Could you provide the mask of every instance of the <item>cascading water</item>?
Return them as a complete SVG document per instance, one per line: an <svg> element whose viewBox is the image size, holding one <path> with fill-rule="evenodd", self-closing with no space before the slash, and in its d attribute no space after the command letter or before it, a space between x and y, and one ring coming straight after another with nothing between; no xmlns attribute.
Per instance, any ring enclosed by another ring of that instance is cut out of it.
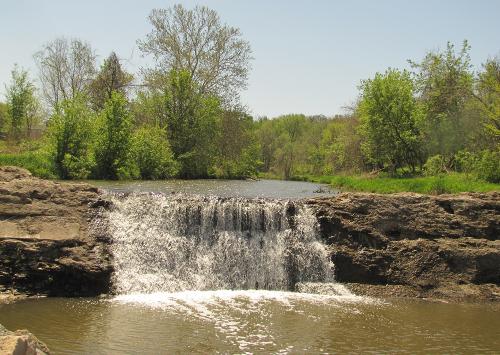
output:
<svg viewBox="0 0 500 355"><path fill-rule="evenodd" d="M111 247L115 262L114 287L118 294L137 293L174 292L190 290L246 289L293 290L300 283L333 281L333 272L326 247L317 239L317 220L308 208L290 201L155 194L111 195L114 207L109 213L109 227L113 239Z"/></svg>

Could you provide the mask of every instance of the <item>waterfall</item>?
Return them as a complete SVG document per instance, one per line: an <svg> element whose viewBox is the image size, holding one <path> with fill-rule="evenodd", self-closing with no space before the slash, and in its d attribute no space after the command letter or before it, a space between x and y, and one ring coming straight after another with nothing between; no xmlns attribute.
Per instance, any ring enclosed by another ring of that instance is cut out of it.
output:
<svg viewBox="0 0 500 355"><path fill-rule="evenodd" d="M111 249L115 265L113 280L115 291L119 294L133 293L174 292L189 290L238 290L245 289L294 290L299 283L333 281L333 266L329 260L327 247L318 239L316 218L310 209L296 202L283 200L207 197L178 194L135 193L130 195L110 194L113 206L108 213L109 230L112 237Z"/></svg>

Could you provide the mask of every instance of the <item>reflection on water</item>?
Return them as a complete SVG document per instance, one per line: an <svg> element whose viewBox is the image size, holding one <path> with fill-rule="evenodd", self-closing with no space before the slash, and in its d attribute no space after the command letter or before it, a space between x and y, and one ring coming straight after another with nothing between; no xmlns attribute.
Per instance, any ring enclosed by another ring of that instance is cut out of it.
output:
<svg viewBox="0 0 500 355"><path fill-rule="evenodd" d="M402 300L384 302L353 296L317 295L276 291L250 291L216 291L121 295L113 299L63 299L53 298L25 301L14 304L0 306L0 323L11 329L28 328L49 346L55 354L110 354L205 353L243 353L247 352L282 353L326 352L345 353L373 352L410 353L498 353L500 349L500 304L449 304Z"/></svg>
<svg viewBox="0 0 500 355"><path fill-rule="evenodd" d="M209 195L223 197L265 198L276 199L295 199L331 195L337 191L331 190L327 185L314 183L292 181L270 180L219 180L207 179L205 180L173 180L151 181L86 181L92 184L103 189L118 192L149 192L176 193L203 195Z"/></svg>

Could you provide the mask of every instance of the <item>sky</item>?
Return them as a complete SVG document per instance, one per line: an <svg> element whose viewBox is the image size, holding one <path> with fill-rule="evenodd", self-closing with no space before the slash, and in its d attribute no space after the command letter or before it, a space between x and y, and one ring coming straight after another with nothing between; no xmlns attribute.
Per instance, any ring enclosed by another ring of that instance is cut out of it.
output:
<svg viewBox="0 0 500 355"><path fill-rule="evenodd" d="M448 40L459 46L465 38L472 46L471 59L477 70L486 59L500 55L500 0L463 1L459 0L380 1L321 1L221 0L217 1L101 0L0 0L0 101L4 100L5 86L10 80L10 73L15 63L29 71L32 78L36 80L38 73L32 56L43 44L60 36L79 38L89 42L98 55L100 63L113 50L122 58L129 72L138 73L140 68L152 64L151 59L142 57L136 43L152 30L147 18L152 8L166 8L178 2L189 8L198 5L205 5L217 11L224 22L231 26L240 28L244 39L250 42L254 58L248 82L248 89L241 94L241 99L253 115L273 117L287 113L322 114L329 116L345 112L345 107L350 105L357 99L359 82L389 68L409 68L407 60L421 60L427 52L445 48Z"/></svg>

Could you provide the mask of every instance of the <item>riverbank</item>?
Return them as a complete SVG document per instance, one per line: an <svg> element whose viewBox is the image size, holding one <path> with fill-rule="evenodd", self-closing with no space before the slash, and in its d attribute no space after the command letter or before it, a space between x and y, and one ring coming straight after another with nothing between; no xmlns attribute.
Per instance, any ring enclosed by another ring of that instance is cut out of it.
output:
<svg viewBox="0 0 500 355"><path fill-rule="evenodd" d="M291 203L308 205L314 212L319 224L321 237L329 249L337 280L345 284L356 293L380 297L406 297L443 299L457 301L500 301L500 192L432 196L406 193L389 195L362 193L343 193L336 196L303 200ZM64 183L38 179L22 168L1 167L0 175L0 288L4 294L16 294L62 296L96 296L111 293L111 275L113 270L105 219L100 214L111 205L95 187L82 183Z"/></svg>
<svg viewBox="0 0 500 355"><path fill-rule="evenodd" d="M322 176L308 175L296 176L291 179L295 181L305 181L318 183L329 184L332 188L347 192L365 192L385 194L405 192L410 192L433 195L448 194L454 194L466 192L481 192L500 191L500 184L492 183L479 179L472 174L454 173L442 174L444 175L434 176L400 177L387 177L367 174L351 175L326 175ZM278 178L271 175L262 175L262 177L269 178Z"/></svg>

